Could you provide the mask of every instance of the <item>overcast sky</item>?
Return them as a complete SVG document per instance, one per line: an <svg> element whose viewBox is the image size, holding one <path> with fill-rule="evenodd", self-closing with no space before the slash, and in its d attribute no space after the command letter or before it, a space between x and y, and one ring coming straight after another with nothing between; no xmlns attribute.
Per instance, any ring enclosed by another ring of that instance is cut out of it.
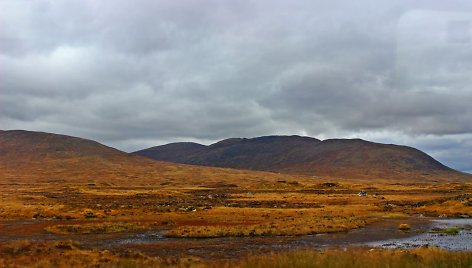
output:
<svg viewBox="0 0 472 268"><path fill-rule="evenodd" d="M0 129L25 129L59 133L93 139L125 151L132 151L169 142L186 140L207 143L230 137L250 137L274 134L298 134L321 138L361 138L374 141L409 145L423 150L449 166L464 171L472 172L472 1L364 1L190 0L110 0L106 1L88 0L67 1L61 0L0 0Z"/></svg>

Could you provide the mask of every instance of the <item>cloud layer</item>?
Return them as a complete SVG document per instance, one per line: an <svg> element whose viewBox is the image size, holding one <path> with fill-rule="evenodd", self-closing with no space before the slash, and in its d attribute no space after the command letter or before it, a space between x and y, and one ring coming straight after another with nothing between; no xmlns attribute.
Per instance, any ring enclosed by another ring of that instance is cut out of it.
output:
<svg viewBox="0 0 472 268"><path fill-rule="evenodd" d="M262 0L244 1L216 0L150 1L140 0L130 1L0 0L0 69L0 129L25 129L64 133L94 139L127 151L177 140L209 142L228 137L248 137L272 134L303 134L322 138L343 137L358 137L384 142L400 143L419 147L452 167L472 172L472 7L471 1L394 1L286 1Z"/></svg>

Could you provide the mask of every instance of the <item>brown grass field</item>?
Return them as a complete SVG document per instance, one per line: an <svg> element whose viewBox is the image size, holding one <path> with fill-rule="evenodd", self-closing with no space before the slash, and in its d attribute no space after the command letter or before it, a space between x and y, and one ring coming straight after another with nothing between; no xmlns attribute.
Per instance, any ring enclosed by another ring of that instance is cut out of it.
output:
<svg viewBox="0 0 472 268"><path fill-rule="evenodd" d="M256 176L268 175L259 181L253 178L245 182L241 178L216 180L203 184L199 181L188 180L180 185L150 184L129 186L92 183L63 182L59 183L30 183L4 182L0 194L0 237L9 237L20 232L26 240L5 240L2 244L0 254L0 266L12 267L19 266L44 267L95 266L101 267L206 266L221 265L247 267L311 267L310 263L325 267L343 267L347 264L355 263L349 267L364 267L363 264L378 261L392 266L380 265L376 267L410 267L414 260L421 267L444 267L440 263L453 267L469 267L472 258L470 253L454 253L430 249L402 251L355 249L345 251L306 251L242 254L238 260L224 261L217 258L202 259L191 255L178 255L178 243L168 256L150 256L136 248L131 251L121 250L117 251L100 249L74 242L74 235L101 234L118 234L135 231L158 230L167 238L257 237L294 236L322 233L343 232L361 227L374 222L394 218L416 217L420 214L431 217L445 216L456 217L472 214L472 183L393 183L383 182L372 184L365 181L326 180L258 172ZM62 235L63 240L45 241L28 240L40 234ZM14 225L16 221L29 221L27 225ZM359 191L367 191L368 196L357 196ZM352 262L359 255L363 255L363 261ZM225 245L229 251L232 246Z"/></svg>
<svg viewBox="0 0 472 268"><path fill-rule="evenodd" d="M421 223L415 221L421 213L426 217L466 217L472 214L472 185L469 174L453 173L462 178L434 176L423 180L420 175L407 179L394 180L383 178L362 179L302 176L243 170L203 167L161 162L130 155L92 141L52 134L14 131L4 134L0 144L0 267L153 267L157 266L264 267L308 267L312 265L326 267L367 267L395 267L437 266L458 267L470 266L470 254L440 251L436 249L422 249L410 251L373 250L353 247L345 252L339 245L333 244L333 249L295 245L298 238L316 237L311 235L325 233L335 236L354 233L349 230L361 231L386 222L395 224L389 232L399 232L398 225L406 232ZM358 196L360 191L367 192L367 196ZM294 248L283 248L293 244Z"/></svg>
<svg viewBox="0 0 472 268"><path fill-rule="evenodd" d="M444 214L451 217L466 215L472 215L472 194L468 183L421 184L370 184L339 182L334 183L317 181L309 184L306 180L278 181L268 184L238 186L230 182L204 186L124 186L107 186L91 184L25 184L3 185L1 194L0 216L2 220L31 219L61 223L47 228L50 232L68 233L119 232L130 230L161 228L166 230L165 236L178 237L262 236L281 235L298 235L344 231L360 227L383 218L408 216L421 214L434 217ZM368 191L368 196L357 196L358 191Z"/></svg>
<svg viewBox="0 0 472 268"><path fill-rule="evenodd" d="M193 258L168 258L150 257L134 251L129 251L119 254L108 251L90 250L80 249L79 245L69 241L60 241L44 243L33 243L26 241L21 241L12 243L0 245L0 266L5 267L142 267L237 267L243 268L258 267L284 267L288 268L293 267L360 267L422 267L426 268L433 267L472 267L472 252L450 252L433 248L422 248L410 250L385 250L358 248L347 250L337 250L321 251L305 250L273 253L253 256L231 261L203 261Z"/></svg>

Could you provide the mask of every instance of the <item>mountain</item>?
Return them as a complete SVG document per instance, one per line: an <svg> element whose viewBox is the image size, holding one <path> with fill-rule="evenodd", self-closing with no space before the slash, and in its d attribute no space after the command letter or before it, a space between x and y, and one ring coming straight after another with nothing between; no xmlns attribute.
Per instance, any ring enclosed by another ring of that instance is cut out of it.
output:
<svg viewBox="0 0 472 268"><path fill-rule="evenodd" d="M204 148L206 148L206 146L200 144L189 142L181 142L179 143L173 143L161 146L159 151L147 150L143 150L139 155L154 159L159 159L163 161L177 162L177 163L181 162L185 162L187 155L195 153Z"/></svg>
<svg viewBox="0 0 472 268"><path fill-rule="evenodd" d="M141 172L143 168L150 171L157 170L162 170L163 166L157 162L153 162L138 156L131 156L125 153L94 141L63 135L48 133L17 130L0 132L0 174L2 179L19 180L26 178L33 181L40 180L56 181L77 179L81 180L110 179L114 177L118 181L124 178L129 178Z"/></svg>
<svg viewBox="0 0 472 268"><path fill-rule="evenodd" d="M166 185L170 186L193 185L227 185L231 184L244 185L281 180L308 179L297 175L369 179L421 179L425 180L470 179L471 175L458 172L447 167L420 151L409 147L374 143L361 140L329 140L321 141L313 138L294 136L273 136L248 139L227 139L208 146L192 143L176 143L155 147L129 154L91 140L50 133L16 130L0 131L0 184L23 183L59 183L64 182L81 184L90 183L117 185ZM146 157L154 158L161 161L152 160ZM259 172L270 171L278 173Z"/></svg>
<svg viewBox="0 0 472 268"><path fill-rule="evenodd" d="M172 186L191 185L223 185L235 183L242 185L252 183L290 179L291 177L283 175L260 172L244 171L228 169L201 167L152 160L141 156L132 155L104 145L95 141L69 136L51 133L16 130L0 131L0 184L31 183L63 183L121 185L129 186L162 185ZM183 149L189 150L185 145Z"/></svg>
<svg viewBox="0 0 472 268"><path fill-rule="evenodd" d="M454 170L442 164L423 152L411 147L370 142L359 139L330 139L322 141L314 138L295 136L268 136L255 138L234 138L223 140L208 146L192 143L175 143L149 148L132 153L158 160L197 165L267 171L294 174L315 176L370 179L410 179L419 180L464 179L470 179L472 176Z"/></svg>

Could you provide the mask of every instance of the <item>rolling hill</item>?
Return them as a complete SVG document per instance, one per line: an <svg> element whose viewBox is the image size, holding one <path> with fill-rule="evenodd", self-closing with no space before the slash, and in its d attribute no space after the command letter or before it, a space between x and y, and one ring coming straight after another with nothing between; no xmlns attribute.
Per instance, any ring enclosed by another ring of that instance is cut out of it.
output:
<svg viewBox="0 0 472 268"><path fill-rule="evenodd" d="M471 175L462 173L447 167L423 152L411 147L370 142L359 139L330 139L322 141L314 138L295 136L268 136L248 139L244 138L231 138L206 146L194 143L174 143L150 148L132 153L158 160L197 165L255 170L315 176L369 179L401 179L428 180L471 179Z"/></svg>
<svg viewBox="0 0 472 268"><path fill-rule="evenodd" d="M405 179L418 181L471 179L471 175L458 172L447 167L420 151L410 147L374 143L356 139L352 140L328 140L322 141L313 138L294 136L272 136L249 139L227 139L208 146L192 143L176 143L155 147L129 154L91 140L50 133L16 130L0 131L0 183L52 183L68 182L77 183L102 183L114 185L201 185L247 184L286 180L301 179L307 176L313 177L357 179ZM263 171L277 172L268 173Z"/></svg>
<svg viewBox="0 0 472 268"><path fill-rule="evenodd" d="M15 130L0 131L0 183L59 183L63 182L80 184L91 183L134 186L145 185L201 185L233 183L243 184L267 181L274 181L288 177L264 172L256 172L217 168L200 167L157 161L143 157L126 153L91 140L50 133Z"/></svg>

